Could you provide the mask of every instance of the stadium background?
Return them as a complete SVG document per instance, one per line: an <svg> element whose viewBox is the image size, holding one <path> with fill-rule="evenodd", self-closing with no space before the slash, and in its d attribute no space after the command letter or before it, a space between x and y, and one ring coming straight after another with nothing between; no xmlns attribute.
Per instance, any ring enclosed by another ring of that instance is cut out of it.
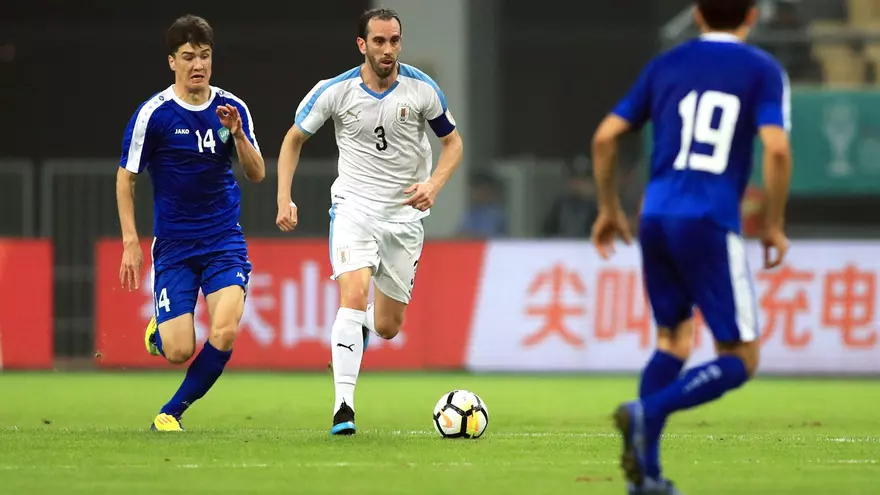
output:
<svg viewBox="0 0 880 495"><path fill-rule="evenodd" d="M320 132L307 146L293 187L302 222L293 236L282 236L275 227L275 155L299 101L315 82L361 63L354 43L357 17L371 2L350 0L277 3L249 2L246 11L236 2L152 1L146 8L134 2L14 1L0 12L0 199L0 361L6 369L164 366L142 352L142 329L150 311L150 292L123 293L116 279L121 248L113 187L124 124L141 101L173 81L165 60L162 33L173 18L188 11L204 16L214 25L217 43L213 82L248 101L270 176L262 185L243 183L243 226L251 244L254 264L252 291L233 365L246 368L324 369L336 297L326 257L328 190L336 172L333 132ZM401 60L423 68L443 87L465 140L465 161L425 224L430 238L419 271L415 299L400 339L375 345L365 356L365 367L407 369L633 371L643 363L651 346L650 320L640 289L637 250L624 248L611 263L599 263L585 238L595 208L588 179L590 135L601 118L632 82L645 62L659 51L694 34L684 0L589 2L502 0L395 0L383 2L402 14L405 40ZM765 14L752 39L779 57L792 78L795 168L788 227L794 243L789 264L777 272L757 275L756 288L765 343L765 372L880 374L876 316L880 241L880 95L875 91L880 57L880 3L876 0L761 1ZM636 218L650 141L634 135L626 141L621 157L628 211ZM151 233L151 190L146 176L138 186L137 219L147 256ZM752 220L760 207L760 178L757 174L743 213ZM703 334L697 352L711 352ZM199 334L203 336L204 310L199 306ZM753 269L758 267L759 253L752 249Z"/></svg>

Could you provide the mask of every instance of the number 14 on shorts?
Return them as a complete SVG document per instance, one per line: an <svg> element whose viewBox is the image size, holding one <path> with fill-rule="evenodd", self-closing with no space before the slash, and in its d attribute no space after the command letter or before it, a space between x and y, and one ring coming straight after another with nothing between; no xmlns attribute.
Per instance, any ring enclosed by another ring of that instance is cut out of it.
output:
<svg viewBox="0 0 880 495"><path fill-rule="evenodd" d="M163 288L159 293L156 302L156 311L158 314L159 308L163 309L166 313L170 311L170 300L167 293L167 288Z"/></svg>

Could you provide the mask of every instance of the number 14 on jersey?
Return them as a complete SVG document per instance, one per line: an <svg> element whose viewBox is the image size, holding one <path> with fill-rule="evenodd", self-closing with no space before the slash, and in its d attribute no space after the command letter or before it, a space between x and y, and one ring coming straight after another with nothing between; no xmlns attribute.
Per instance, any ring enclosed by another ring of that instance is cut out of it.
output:
<svg viewBox="0 0 880 495"><path fill-rule="evenodd" d="M740 113L741 101L737 96L716 91L706 91L701 95L696 91L692 91L679 102L679 113L682 119L681 140L681 149L674 163L674 168L679 171L688 169L716 174L722 174L727 168L735 132ZM693 143L700 143L713 146L712 154L691 153ZM721 111L717 129L712 126L716 111Z"/></svg>
<svg viewBox="0 0 880 495"><path fill-rule="evenodd" d="M215 148L216 146L213 134L213 130L209 128L205 133L204 139L202 136L200 131L196 129L195 133L197 137L198 148L200 153L204 153L206 149L210 149L211 153L215 153Z"/></svg>

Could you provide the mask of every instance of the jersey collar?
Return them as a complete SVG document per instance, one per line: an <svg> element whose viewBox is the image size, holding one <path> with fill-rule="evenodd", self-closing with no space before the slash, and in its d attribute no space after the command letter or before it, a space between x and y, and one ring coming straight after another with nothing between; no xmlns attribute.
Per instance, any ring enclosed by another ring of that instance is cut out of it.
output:
<svg viewBox="0 0 880 495"><path fill-rule="evenodd" d="M700 36L700 39L704 41L717 42L740 43L743 41L735 35L729 33L721 32L708 32L710 33L705 33Z"/></svg>
<svg viewBox="0 0 880 495"><path fill-rule="evenodd" d="M217 91L213 86L209 86L210 92L210 96L203 104L199 105L194 105L187 103L178 97L174 91L173 85L168 89L174 101L183 108L190 111L195 111L197 112L205 110L210 106L214 99L216 95Z"/></svg>

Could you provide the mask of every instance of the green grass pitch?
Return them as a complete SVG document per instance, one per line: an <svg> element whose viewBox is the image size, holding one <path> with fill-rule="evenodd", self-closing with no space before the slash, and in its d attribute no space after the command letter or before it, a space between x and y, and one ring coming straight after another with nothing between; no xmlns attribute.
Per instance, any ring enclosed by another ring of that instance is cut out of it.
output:
<svg viewBox="0 0 880 495"><path fill-rule="evenodd" d="M356 404L359 434L354 437L329 437L333 381L327 374L270 374L230 372L221 377L214 390L187 412L183 434L159 434L147 431L151 420L179 383L183 373L0 373L0 494L335 494L621 494L626 492L617 463L620 443L611 428L610 413L619 401L630 398L637 385L634 377L363 373L359 384ZM688 495L761 494L880 494L880 382L866 380L760 379L711 406L679 414L671 421L664 444L665 471ZM454 388L472 389L486 401L491 422L480 440L443 440L433 432L430 417L433 406L442 394Z"/></svg>

